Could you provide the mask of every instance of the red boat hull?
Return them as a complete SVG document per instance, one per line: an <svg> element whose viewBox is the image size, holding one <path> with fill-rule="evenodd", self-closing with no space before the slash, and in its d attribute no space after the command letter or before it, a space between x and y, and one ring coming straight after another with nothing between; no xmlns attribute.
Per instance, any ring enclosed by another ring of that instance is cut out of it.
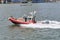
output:
<svg viewBox="0 0 60 40"><path fill-rule="evenodd" d="M13 18L9 18L10 21L15 24L25 24L36 23L34 20L30 20L26 22L24 22L20 20Z"/></svg>

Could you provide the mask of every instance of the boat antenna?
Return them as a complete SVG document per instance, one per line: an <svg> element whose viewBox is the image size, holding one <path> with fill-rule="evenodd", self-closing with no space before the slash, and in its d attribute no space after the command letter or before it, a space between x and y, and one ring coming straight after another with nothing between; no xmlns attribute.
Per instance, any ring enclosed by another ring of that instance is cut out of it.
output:
<svg viewBox="0 0 60 40"><path fill-rule="evenodd" d="M28 15L25 14L21 17L26 17Z"/></svg>
<svg viewBox="0 0 60 40"><path fill-rule="evenodd" d="M34 16L36 13L36 11L34 11Z"/></svg>
<svg viewBox="0 0 60 40"><path fill-rule="evenodd" d="M33 16L36 14L36 11L34 11L29 13Z"/></svg>
<svg viewBox="0 0 60 40"><path fill-rule="evenodd" d="M33 11L33 16L35 16L36 12L37 11Z"/></svg>

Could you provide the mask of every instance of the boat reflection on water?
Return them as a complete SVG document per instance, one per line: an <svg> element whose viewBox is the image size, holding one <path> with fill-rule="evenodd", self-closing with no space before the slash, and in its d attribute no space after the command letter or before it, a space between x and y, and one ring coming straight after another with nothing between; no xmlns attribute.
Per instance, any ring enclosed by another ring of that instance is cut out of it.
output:
<svg viewBox="0 0 60 40"><path fill-rule="evenodd" d="M14 29L24 30L29 31L27 30L32 30L33 32L34 28L26 28L23 26L12 24L14 25L9 25L9 29L15 30ZM36 29L37 29L37 28L36 27Z"/></svg>
<svg viewBox="0 0 60 40"><path fill-rule="evenodd" d="M9 28L14 29L19 28L17 29L21 29L24 28L19 25L15 24L12 25L9 25Z"/></svg>

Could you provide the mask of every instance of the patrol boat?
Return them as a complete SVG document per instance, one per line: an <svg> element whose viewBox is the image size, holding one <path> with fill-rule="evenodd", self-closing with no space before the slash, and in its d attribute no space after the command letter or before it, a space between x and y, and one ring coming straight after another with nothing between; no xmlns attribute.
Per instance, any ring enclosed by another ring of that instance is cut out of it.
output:
<svg viewBox="0 0 60 40"><path fill-rule="evenodd" d="M12 16L11 16L7 19L10 19L8 20L15 24L29 24L34 23L32 24L36 23L35 17L37 16L33 15L37 12L36 11L29 13L32 15L30 16L24 16L20 18L17 18L17 19Z"/></svg>

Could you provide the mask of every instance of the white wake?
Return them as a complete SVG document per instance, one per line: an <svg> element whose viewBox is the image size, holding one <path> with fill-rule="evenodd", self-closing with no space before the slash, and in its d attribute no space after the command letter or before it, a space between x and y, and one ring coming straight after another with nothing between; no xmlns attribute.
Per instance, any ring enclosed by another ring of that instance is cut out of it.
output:
<svg viewBox="0 0 60 40"><path fill-rule="evenodd" d="M43 21L38 21L37 23L33 24L22 24L20 25L26 28L60 28L60 22L56 21L51 21L47 20L49 21L45 20Z"/></svg>

